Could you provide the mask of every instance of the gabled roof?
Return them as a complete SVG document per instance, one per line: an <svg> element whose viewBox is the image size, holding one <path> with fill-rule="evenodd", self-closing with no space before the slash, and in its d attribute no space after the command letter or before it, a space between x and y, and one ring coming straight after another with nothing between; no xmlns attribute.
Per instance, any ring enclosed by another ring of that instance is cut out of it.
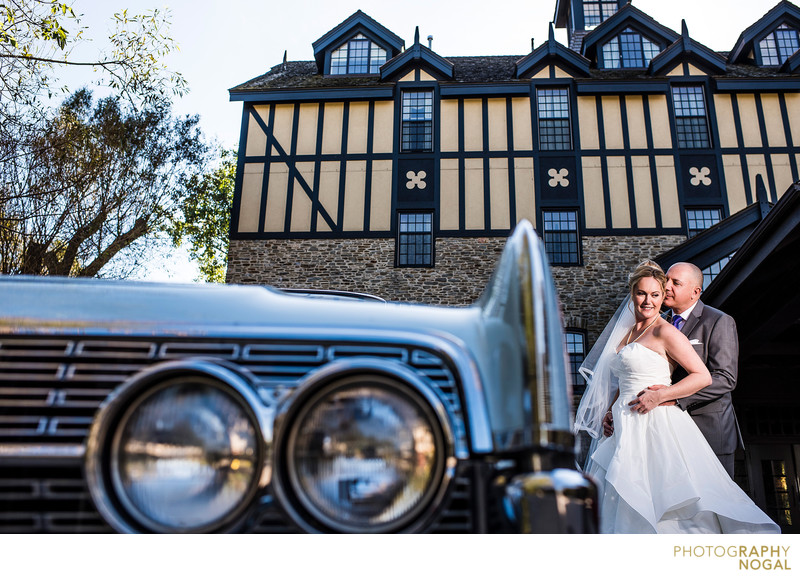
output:
<svg viewBox="0 0 800 579"><path fill-rule="evenodd" d="M737 251L758 226L771 208L768 203L759 201L747 207L694 236L683 243L655 258L665 271L674 264L680 262L691 262L703 269L715 263Z"/></svg>
<svg viewBox="0 0 800 579"><path fill-rule="evenodd" d="M743 282L770 253L783 246L788 235L793 232L796 239L800 230L800 183L794 183L766 215L758 226L737 251L735 255L709 286L704 295L704 300L722 304L729 300ZM796 277L800 272L797 266L796 253L793 253L788 264Z"/></svg>
<svg viewBox="0 0 800 579"><path fill-rule="evenodd" d="M713 73L724 74L726 70L726 61L722 56L698 42L690 38L685 20L683 19L681 37L670 46L652 59L649 69L651 74L656 76L673 68L677 65L687 60L697 64L702 68Z"/></svg>
<svg viewBox="0 0 800 579"><path fill-rule="evenodd" d="M555 10L553 22L557 28L563 28L567 27L568 21L567 23L571 0L557 0ZM618 5L625 1L629 2L632 0L617 0Z"/></svg>
<svg viewBox="0 0 800 579"><path fill-rule="evenodd" d="M336 48L356 34L361 33L386 49L390 59L401 51L405 43L402 39L360 10L359 10L344 21L315 41L312 45L319 73L323 72L326 51Z"/></svg>
<svg viewBox="0 0 800 579"><path fill-rule="evenodd" d="M555 10L554 17L553 21L558 28L565 28L567 25L567 18L569 11L570 4L570 0L557 0Z"/></svg>
<svg viewBox="0 0 800 579"><path fill-rule="evenodd" d="M454 63L440 56L420 43L418 26L415 32L415 39L413 45L381 66L381 80L388 80L406 71L410 68L418 66L424 69L440 80L452 80L454 75Z"/></svg>
<svg viewBox="0 0 800 579"><path fill-rule="evenodd" d="M567 69L575 73L579 76L589 76L591 61L555 41L553 25L551 22L549 29L549 39L528 55L516 62L516 77L521 78L540 69L546 64L557 63L565 65Z"/></svg>
<svg viewBox="0 0 800 579"><path fill-rule="evenodd" d="M594 56L599 45L619 34L629 27L638 31L651 40L667 47L679 39L679 35L674 31L662 25L645 13L628 3L583 38L582 54L594 61Z"/></svg>
<svg viewBox="0 0 800 579"><path fill-rule="evenodd" d="M786 0L782 0L759 20L745 30L740 36L729 55L728 62L733 63L746 62L748 55L756 42L783 23L790 23L796 28L800 28L800 8Z"/></svg>
<svg viewBox="0 0 800 579"><path fill-rule="evenodd" d="M780 72L791 73L796 73L800 72L800 50L798 50L784 62L780 69L779 68Z"/></svg>
<svg viewBox="0 0 800 579"><path fill-rule="evenodd" d="M724 311L734 317L739 335L739 384L736 391L743 397L758 396L768 386L771 398L785 402L789 400L797 401L796 379L800 368L800 296L796 289L800 283L800 269L797 265L797 256L800 251L800 186L796 182L780 199L703 293L702 299L707 303Z"/></svg>

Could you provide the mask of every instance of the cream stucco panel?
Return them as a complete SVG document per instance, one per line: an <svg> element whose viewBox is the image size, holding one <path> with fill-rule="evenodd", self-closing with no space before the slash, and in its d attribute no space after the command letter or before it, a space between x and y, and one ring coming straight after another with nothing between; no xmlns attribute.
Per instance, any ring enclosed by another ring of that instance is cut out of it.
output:
<svg viewBox="0 0 800 579"><path fill-rule="evenodd" d="M606 149L623 149L624 145L621 112L620 97L616 96L601 96Z"/></svg>
<svg viewBox="0 0 800 579"><path fill-rule="evenodd" d="M446 231L453 231L459 229L459 184L458 159L442 159L440 165L440 205L439 209L440 229Z"/></svg>
<svg viewBox="0 0 800 579"><path fill-rule="evenodd" d="M787 144L783 120L783 115L781 109L779 98L777 94L761 94L761 99L766 127L768 145L771 147L785 147Z"/></svg>
<svg viewBox="0 0 800 579"><path fill-rule="evenodd" d="M311 155L316 153L318 131L317 130L319 111L319 103L302 103L300 106L298 124L297 147L297 154L304 155Z"/></svg>
<svg viewBox="0 0 800 579"><path fill-rule="evenodd" d="M393 130L394 124L393 120L394 116L394 104L390 101L376 101L374 105L374 118L373 145L373 153L391 153L394 149L394 135Z"/></svg>
<svg viewBox="0 0 800 579"><path fill-rule="evenodd" d="M744 147L762 147L762 142L760 128L756 106L755 95L751 94L738 94L736 96L739 108L739 118L743 136Z"/></svg>
<svg viewBox="0 0 800 579"><path fill-rule="evenodd" d="M714 99L715 106L720 142L720 146L724 148L734 148L738 147L738 141L731 97L729 94L715 94Z"/></svg>
<svg viewBox="0 0 800 579"><path fill-rule="evenodd" d="M267 202L264 229L265 232L284 232L285 228L285 224L287 203L287 193L289 173L288 166L283 163L274 162L270 164L270 170L267 191Z"/></svg>
<svg viewBox="0 0 800 579"><path fill-rule="evenodd" d="M347 139L347 152L350 154L363 154L367 153L367 143L369 112L369 102L352 102L349 106L349 125Z"/></svg>
<svg viewBox="0 0 800 579"><path fill-rule="evenodd" d="M800 146L800 93L787 93L784 95L792 139L792 141L795 147Z"/></svg>
<svg viewBox="0 0 800 579"><path fill-rule="evenodd" d="M483 180L483 161L480 159L465 159L465 221L466 229L475 230L485 229L484 193Z"/></svg>
<svg viewBox="0 0 800 579"><path fill-rule="evenodd" d="M600 157L583 157L582 162L582 170L584 189L585 220L587 229L602 229L606 228L605 204L605 198L603 186L603 176L602 161Z"/></svg>
<svg viewBox="0 0 800 579"><path fill-rule="evenodd" d="M492 151L508 151L507 114L506 99L496 98L492 98L487 100L488 116L488 133L489 149Z"/></svg>
<svg viewBox="0 0 800 579"><path fill-rule="evenodd" d="M268 106L255 106L256 111L251 111L248 120L248 125L246 147L246 156L262 156L266 155L266 146L267 140L266 135L256 119L260 116L264 121L264 114L268 119Z"/></svg>
<svg viewBox="0 0 800 579"><path fill-rule="evenodd" d="M529 151L533 149L532 138L531 109L531 100L528 98L513 98L512 104L513 142L514 150L519 151Z"/></svg>
<svg viewBox="0 0 800 579"><path fill-rule="evenodd" d="M510 229L511 225L510 220L510 197L508 175L508 159L502 158L494 158L489 160L490 180L490 207L491 229Z"/></svg>
<svg viewBox="0 0 800 579"><path fill-rule="evenodd" d="M346 165L346 178L344 202L344 212L343 231L363 231L364 227L365 194L366 172L366 161L348 161Z"/></svg>
<svg viewBox="0 0 800 579"><path fill-rule="evenodd" d="M790 162L790 156L787 154L778 154L769 156L772 167L775 182L776 192L779 199L783 195L793 183L792 174L792 170Z"/></svg>
<svg viewBox="0 0 800 579"><path fill-rule="evenodd" d="M338 217L340 172L341 163L334 161L324 161L320 163L320 177L318 198L322 207L336 225ZM319 231L330 231L330 228L322 217L319 217L317 221L317 227Z"/></svg>
<svg viewBox="0 0 800 579"><path fill-rule="evenodd" d="M466 151L483 151L483 112L482 101L479 99L466 99L464 102L464 145Z"/></svg>
<svg viewBox="0 0 800 579"><path fill-rule="evenodd" d="M339 154L342 150L342 137L343 111L344 107L343 103L325 103L324 108L323 134L322 143L322 154Z"/></svg>
<svg viewBox="0 0 800 579"><path fill-rule="evenodd" d="M441 126L440 145L443 152L454 152L458 151L458 101L453 99L442 99L440 103Z"/></svg>
<svg viewBox="0 0 800 579"><path fill-rule="evenodd" d="M744 186L744 182L741 161L739 155L723 155L723 168L725 176L725 181L728 198L728 204L731 215L745 208L748 203Z"/></svg>
<svg viewBox="0 0 800 579"><path fill-rule="evenodd" d="M607 165L607 171L609 182L609 188L611 207L611 214L612 228L619 229L626 229L631 227L631 210L628 193L626 162L625 157L609 157L606 159Z"/></svg>
<svg viewBox="0 0 800 579"><path fill-rule="evenodd" d="M389 231L391 228L391 203L392 181L392 160L375 160L372 165L372 177L370 199L370 231Z"/></svg>
<svg viewBox="0 0 800 579"><path fill-rule="evenodd" d="M655 210L649 158L644 156L638 156L631 159L637 227L642 228L656 228Z"/></svg>
<svg viewBox="0 0 800 579"><path fill-rule="evenodd" d="M661 226L667 228L678 228L682 226L682 219L679 201L676 170L674 164L674 157L665 155L656 157L656 169L659 197L659 203L661 211Z"/></svg>
<svg viewBox="0 0 800 579"><path fill-rule="evenodd" d="M597 104L596 97L592 96L580 96L577 98L578 108L578 114L580 130L581 146L583 150L596 150L600 148L597 113Z"/></svg>
<svg viewBox="0 0 800 579"><path fill-rule="evenodd" d="M648 95L648 101L650 109L651 129L653 141L653 146L657 149L672 149L672 142L670 124L670 117L668 109L667 99L665 95Z"/></svg>
<svg viewBox="0 0 800 579"><path fill-rule="evenodd" d="M643 97L638 95L625 96L628 122L628 130L630 147L633 149L647 149L647 132L645 120Z"/></svg>
<svg viewBox="0 0 800 579"><path fill-rule="evenodd" d="M273 136L282 149L285 154L291 154L291 149L294 113L294 104L279 104L275 105L274 121L271 127ZM280 154L274 145L271 154L276 155Z"/></svg>
<svg viewBox="0 0 800 579"><path fill-rule="evenodd" d="M238 225L238 232L257 232L262 195L264 164L260 163L247 163L244 167Z"/></svg>

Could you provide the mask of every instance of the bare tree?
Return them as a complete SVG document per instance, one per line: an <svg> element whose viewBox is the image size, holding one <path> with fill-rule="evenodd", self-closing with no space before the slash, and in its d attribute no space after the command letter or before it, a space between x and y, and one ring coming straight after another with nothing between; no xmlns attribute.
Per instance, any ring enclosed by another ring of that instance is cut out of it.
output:
<svg viewBox="0 0 800 579"><path fill-rule="evenodd" d="M90 92L84 89L69 97L52 116L28 128L22 139L2 142L0 170L0 273L87 276L97 276L111 260L139 240L166 230L180 197L174 193L184 181L200 171L208 151L197 125L197 117L174 118L167 103L159 100L137 110L115 96L94 102Z"/></svg>

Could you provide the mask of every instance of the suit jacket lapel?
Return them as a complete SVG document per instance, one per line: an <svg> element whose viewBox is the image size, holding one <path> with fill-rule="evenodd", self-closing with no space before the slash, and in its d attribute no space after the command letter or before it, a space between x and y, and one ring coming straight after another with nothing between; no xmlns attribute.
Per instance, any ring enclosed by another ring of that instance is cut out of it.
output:
<svg viewBox="0 0 800 579"><path fill-rule="evenodd" d="M683 334L688 336L695 327L699 322L703 312L704 304L699 299L695 307L684 324L681 330Z"/></svg>

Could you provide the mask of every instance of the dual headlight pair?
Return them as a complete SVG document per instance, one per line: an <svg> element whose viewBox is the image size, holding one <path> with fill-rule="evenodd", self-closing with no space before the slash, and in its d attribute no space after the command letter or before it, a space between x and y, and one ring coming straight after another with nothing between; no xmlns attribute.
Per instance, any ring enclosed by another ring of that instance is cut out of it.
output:
<svg viewBox="0 0 800 579"><path fill-rule="evenodd" d="M276 414L265 407L247 380L234 370L210 361L184 361L164 363L138 375L121 387L103 407L89 435L86 464L87 478L94 502L105 519L117 530L131 532L211 532L238 529L262 494L274 492L286 512L307 531L384 532L417 528L443 497L454 464L452 434L446 412L435 394L411 371L394 362L352 359L331 364L306 381Z"/></svg>

